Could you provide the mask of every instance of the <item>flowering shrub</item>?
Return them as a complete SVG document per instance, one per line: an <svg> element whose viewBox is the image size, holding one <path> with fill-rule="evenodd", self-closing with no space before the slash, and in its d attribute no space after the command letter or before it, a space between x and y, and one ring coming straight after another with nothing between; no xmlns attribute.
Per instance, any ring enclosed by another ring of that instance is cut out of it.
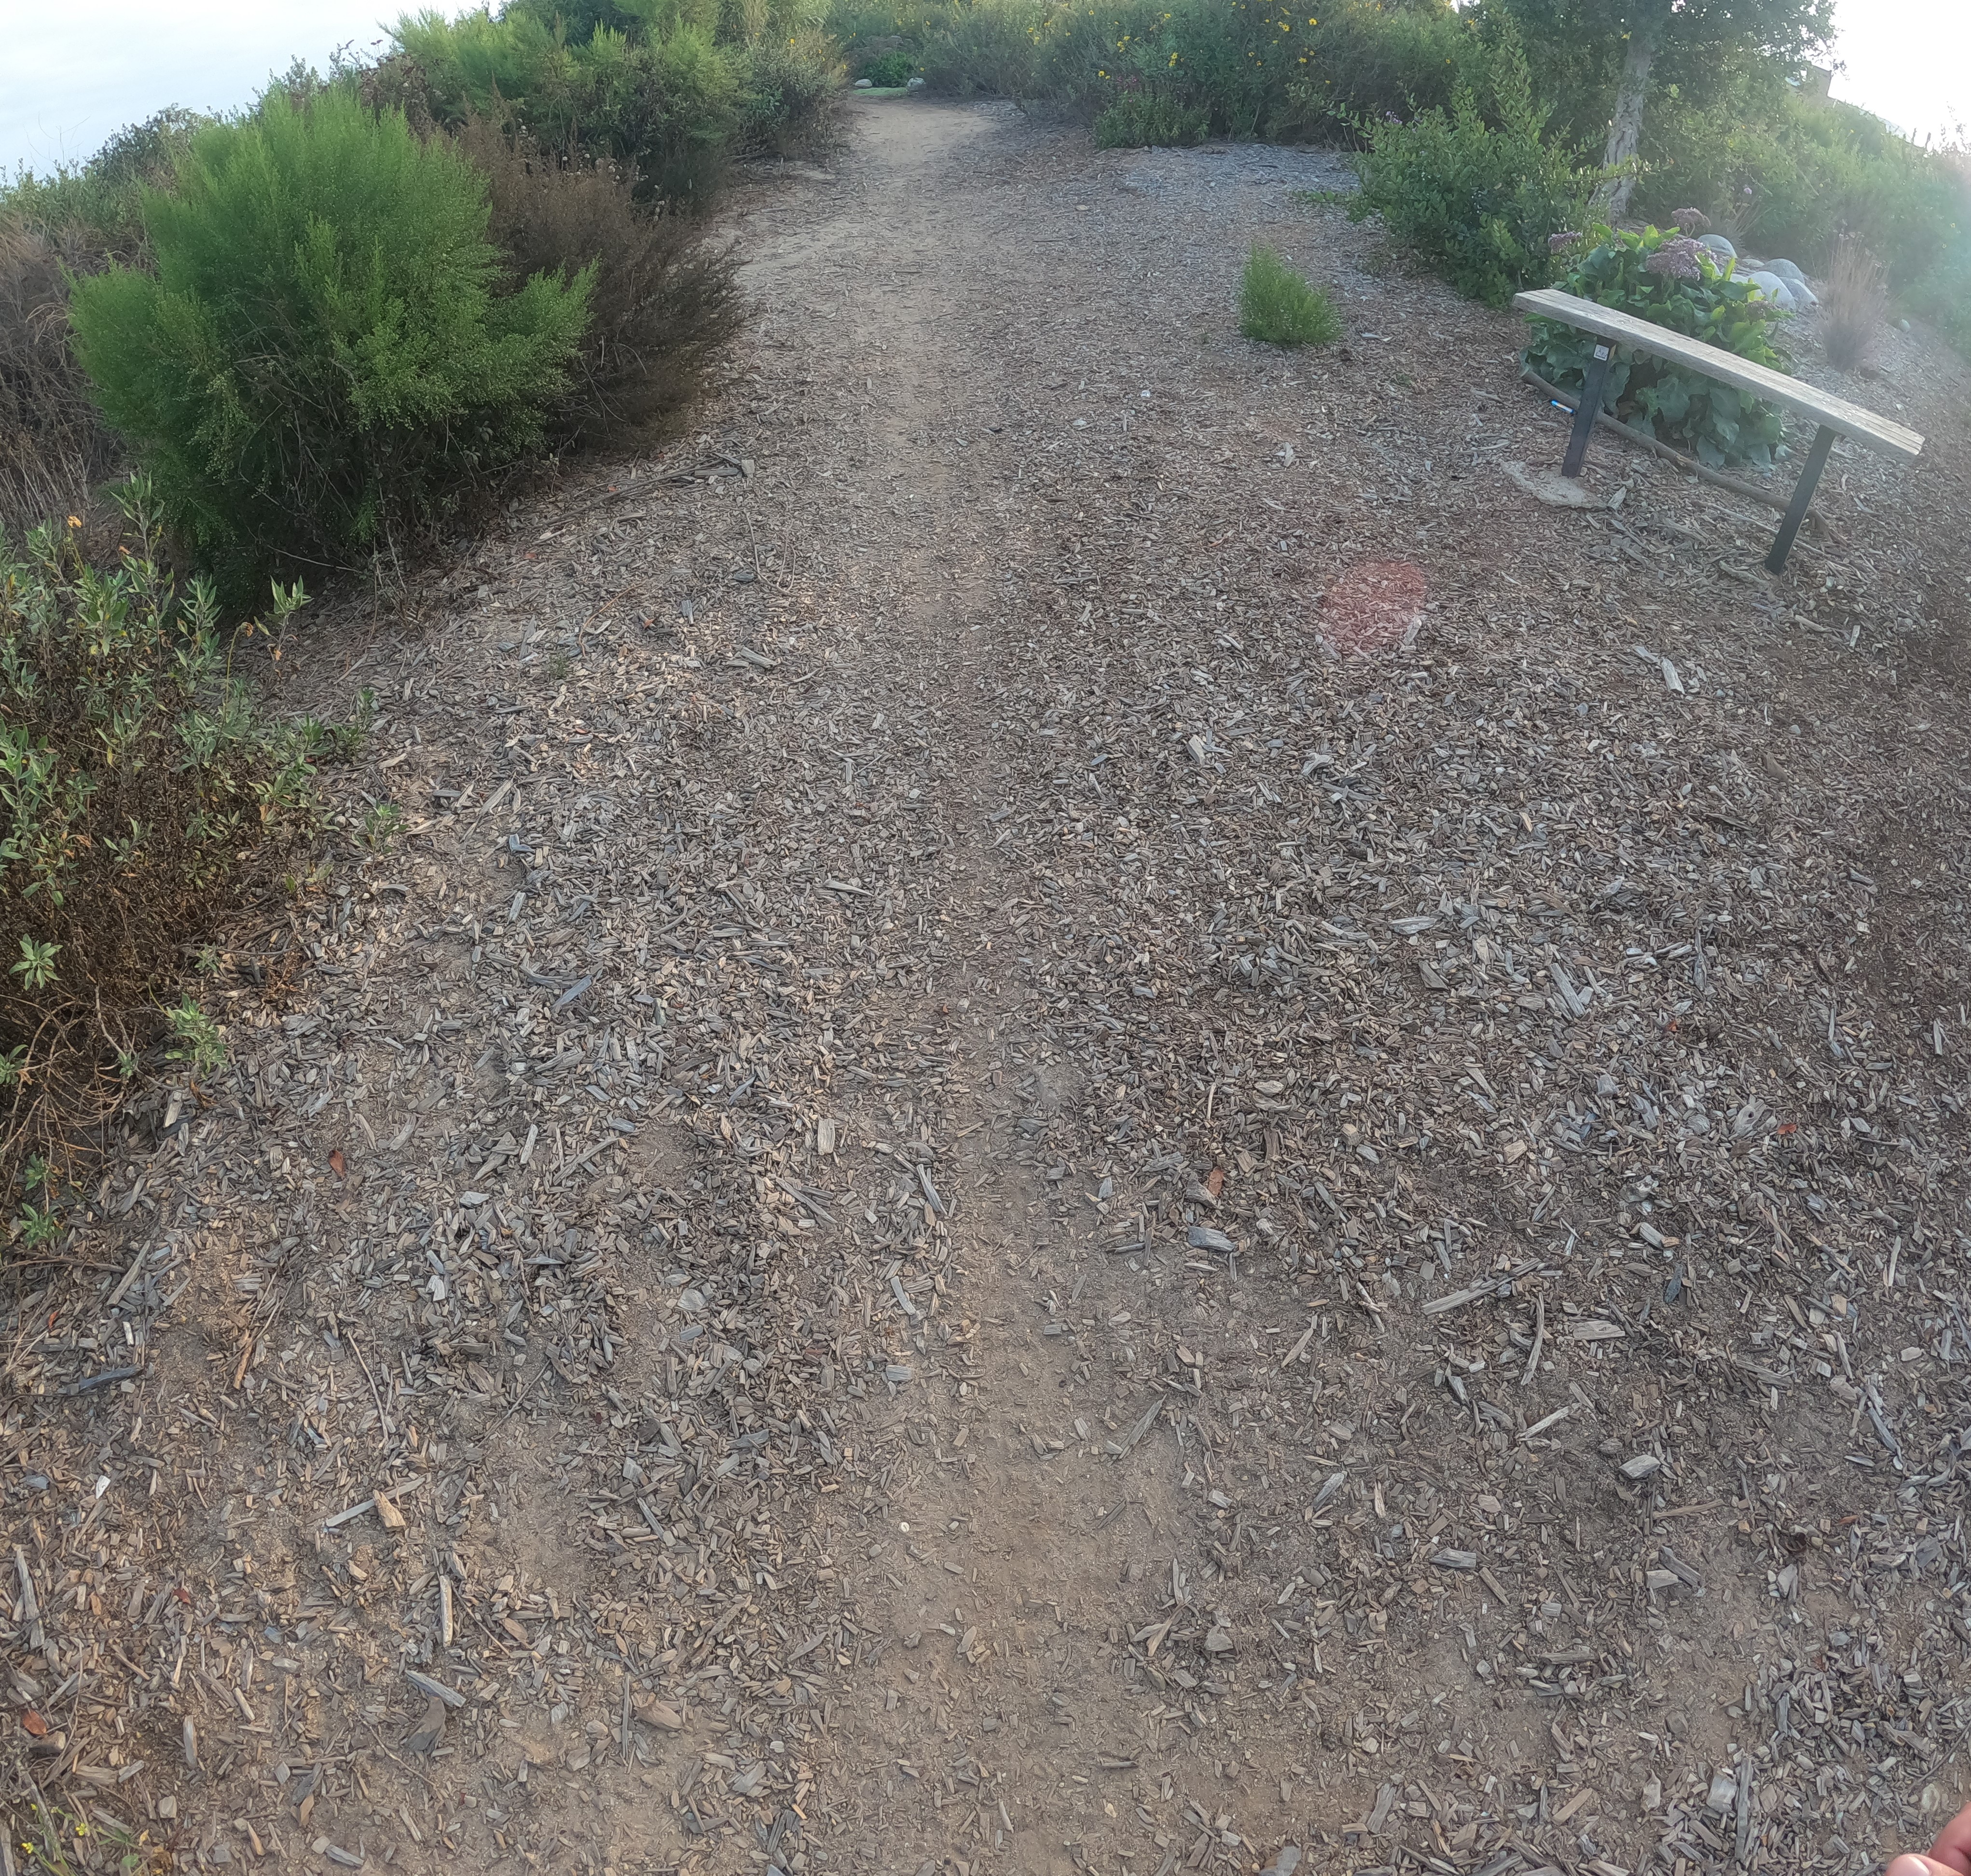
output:
<svg viewBox="0 0 1971 1876"><path fill-rule="evenodd" d="M1771 322L1789 315L1725 265L1691 236L1650 228L1638 233L1601 228L1592 236L1569 236L1575 259L1559 285L1569 293L1712 344L1741 358L1783 371L1790 363L1771 340ZM1648 357L1624 357L1618 352L1608 379L1609 394L1621 420L1657 440L1682 445L1713 468L1740 464L1769 469L1782 435L1782 414L1777 405ZM1536 318L1521 362L1565 392L1579 392L1596 340L1575 328Z"/></svg>

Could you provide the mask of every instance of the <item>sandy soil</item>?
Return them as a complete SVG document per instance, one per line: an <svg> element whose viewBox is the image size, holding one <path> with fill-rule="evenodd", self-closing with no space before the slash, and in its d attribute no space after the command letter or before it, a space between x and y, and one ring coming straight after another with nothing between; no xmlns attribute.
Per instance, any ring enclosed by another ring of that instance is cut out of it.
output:
<svg viewBox="0 0 1971 1876"><path fill-rule="evenodd" d="M1002 109L864 103L839 165L751 184L733 216L759 313L736 382L662 458L572 471L383 616L343 598L288 643L278 682L293 708L380 709L367 757L337 783L353 825L384 801L406 817L225 948L209 985L228 1014L230 1067L144 1106L69 1249L80 1264L14 1296L5 1380L7 1719L14 1829L103 1868L138 1839L160 1866L648 1871L1256 1871L1292 1845L1308 1870L1860 1871L1963 1799L1970 1619L1965 1132L1966 374L1920 334L1887 334L1879 377L1842 386L1932 435L1910 473L1842 451L1787 575L1759 571L1771 516L1598 438L1579 512L1541 504L1500 467L1558 461L1559 421L1514 380L1514 324L1403 273L1373 230L1295 194L1341 184L1332 157L1269 151L1106 153ZM1256 237L1333 287L1350 335L1334 352L1288 357L1236 337L1236 277Z"/></svg>

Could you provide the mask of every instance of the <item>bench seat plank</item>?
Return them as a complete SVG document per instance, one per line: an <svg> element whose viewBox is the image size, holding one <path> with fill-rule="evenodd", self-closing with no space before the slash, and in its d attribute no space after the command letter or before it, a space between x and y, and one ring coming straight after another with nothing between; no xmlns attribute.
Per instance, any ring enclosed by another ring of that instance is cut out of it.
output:
<svg viewBox="0 0 1971 1876"><path fill-rule="evenodd" d="M1548 318L1659 357L1758 396L1771 399L1813 419L1817 425L1894 458L1914 460L1925 441L1921 434L1800 380L1658 325L1556 289L1524 291L1514 297L1514 309L1528 316Z"/></svg>

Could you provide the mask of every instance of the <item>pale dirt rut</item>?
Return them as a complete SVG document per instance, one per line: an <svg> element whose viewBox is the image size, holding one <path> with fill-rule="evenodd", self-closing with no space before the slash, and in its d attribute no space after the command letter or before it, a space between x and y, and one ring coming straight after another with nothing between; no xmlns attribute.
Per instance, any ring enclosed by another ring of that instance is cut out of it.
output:
<svg viewBox="0 0 1971 1876"><path fill-rule="evenodd" d="M1757 583L1753 523L1598 441L1589 487L1623 508L1563 517L1527 503L1493 465L1556 454L1559 432L1512 385L1512 324L1391 272L1373 233L1288 196L1335 173L1305 152L1106 153L1002 109L863 104L835 173L748 187L733 217L758 311L737 380L674 448L523 503L392 620L345 600L287 647L282 694L339 715L368 686L382 712L346 802L396 801L409 819L215 960L232 1063L148 1108L77 1241L91 1271L17 1299L7 1374L7 1532L38 1593L35 1620L11 1581L12 1699L54 1724L8 1747L74 1812L149 1833L188 1864L603 1872L1253 1872L1289 1842L1319 1871L1858 1871L1962 1790L1966 1595L1961 1031L1965 734L1943 635L1966 572L1928 549L1963 485L1963 373L1930 359L1934 459L1905 487L1853 461L1792 587ZM1229 309L1247 242L1263 236L1338 291L1350 347L1293 359L1238 340ZM1413 645L1342 660L1321 640L1413 622ZM1799 722L1816 761L1775 758L1774 726Z"/></svg>

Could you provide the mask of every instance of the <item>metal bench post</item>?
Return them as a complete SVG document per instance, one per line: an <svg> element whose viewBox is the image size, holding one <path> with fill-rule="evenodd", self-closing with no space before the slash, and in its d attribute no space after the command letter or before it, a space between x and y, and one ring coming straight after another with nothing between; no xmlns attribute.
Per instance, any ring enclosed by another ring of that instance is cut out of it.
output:
<svg viewBox="0 0 1971 1876"><path fill-rule="evenodd" d="M1589 366L1575 413L1575 419L1562 466L1562 475L1576 478L1582 471L1589 440L1598 417L1612 363L1613 347L1608 344L1596 344L1593 363Z"/></svg>
<svg viewBox="0 0 1971 1876"><path fill-rule="evenodd" d="M1776 575L1783 571L1792 546L1803 521L1836 435L1834 431L1824 425L1819 428L1772 548L1765 562L1767 571Z"/></svg>

